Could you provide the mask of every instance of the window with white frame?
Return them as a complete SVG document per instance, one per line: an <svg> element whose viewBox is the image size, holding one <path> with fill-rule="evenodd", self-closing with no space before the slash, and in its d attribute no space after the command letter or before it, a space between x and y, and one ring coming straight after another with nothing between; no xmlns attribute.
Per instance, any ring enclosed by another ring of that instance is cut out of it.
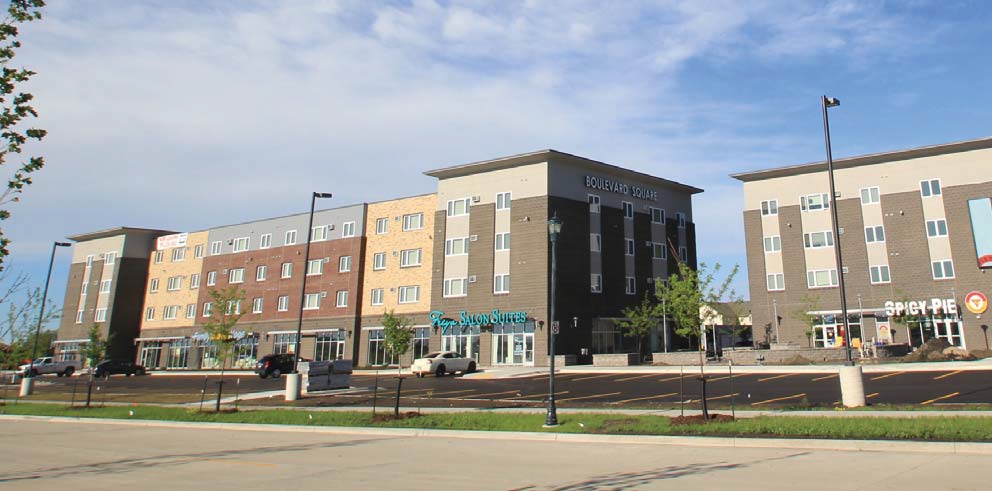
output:
<svg viewBox="0 0 992 491"><path fill-rule="evenodd" d="M83 322L84 310L78 310L76 316L75 323L79 324Z"/></svg>
<svg viewBox="0 0 992 491"><path fill-rule="evenodd" d="M601 293L603 285L602 282L602 278L601 274L594 274L596 273L590 275L590 281L591 279L590 287L590 291L594 293Z"/></svg>
<svg viewBox="0 0 992 491"><path fill-rule="evenodd" d="M927 233L928 237L943 237L948 235L947 225L945 219L940 219L936 220L930 220L926 221L926 225Z"/></svg>
<svg viewBox="0 0 992 491"><path fill-rule="evenodd" d="M262 249L267 249L271 247L272 241L272 234L269 233L260 235L260 239L259 248Z"/></svg>
<svg viewBox="0 0 992 491"><path fill-rule="evenodd" d="M91 269L94 258L94 255L88 255L86 259L86 267Z"/></svg>
<svg viewBox="0 0 992 491"><path fill-rule="evenodd" d="M447 239L445 242L445 256L451 256L468 254L468 248L469 238L466 237L459 238Z"/></svg>
<svg viewBox="0 0 992 491"><path fill-rule="evenodd" d="M874 187L860 188L861 202L862 205L877 204L880 202L880 194L879 187L875 186Z"/></svg>
<svg viewBox="0 0 992 491"><path fill-rule="evenodd" d="M876 226L870 226L865 228L865 233L866 243L883 242L885 241L884 227L881 225Z"/></svg>
<svg viewBox="0 0 992 491"><path fill-rule="evenodd" d="M664 243L658 242L652 242L652 257L655 259L667 259L667 251Z"/></svg>
<svg viewBox="0 0 992 491"><path fill-rule="evenodd" d="M234 239L233 244L233 251L234 253L247 251L249 248L249 237L242 237Z"/></svg>
<svg viewBox="0 0 992 491"><path fill-rule="evenodd" d="M682 228L682 229L686 228L686 214L683 212L678 212L676 214L678 221L678 228Z"/></svg>
<svg viewBox="0 0 992 491"><path fill-rule="evenodd" d="M423 213L417 213L413 214L407 214L403 216L403 231L408 231L422 229L423 227Z"/></svg>
<svg viewBox="0 0 992 491"><path fill-rule="evenodd" d="M371 290L370 298L371 300L371 305L376 306L383 305L384 288L376 288Z"/></svg>
<svg viewBox="0 0 992 491"><path fill-rule="evenodd" d="M804 244L806 248L815 248L832 247L834 244L833 235L832 231L822 231L818 232L804 233Z"/></svg>
<svg viewBox="0 0 992 491"><path fill-rule="evenodd" d="M210 255L217 255L221 254L222 246L222 242L220 241L215 241L211 242Z"/></svg>
<svg viewBox="0 0 992 491"><path fill-rule="evenodd" d="M186 304L186 308L185 317L188 319L194 318L196 313L196 303Z"/></svg>
<svg viewBox="0 0 992 491"><path fill-rule="evenodd" d="M88 289L89 283L87 282L83 282L81 286L81 295L87 295L88 293Z"/></svg>
<svg viewBox="0 0 992 491"><path fill-rule="evenodd" d="M105 266L115 265L116 261L117 253L116 251L111 251L113 252L107 252L105 255Z"/></svg>
<svg viewBox="0 0 992 491"><path fill-rule="evenodd" d="M400 251L400 267L413 267L421 265L421 249L410 249Z"/></svg>
<svg viewBox="0 0 992 491"><path fill-rule="evenodd" d="M947 279L954 278L954 272L953 265L951 260L944 260L940 261L936 261L932 262L933 279Z"/></svg>
<svg viewBox="0 0 992 491"><path fill-rule="evenodd" d="M388 218L376 218L376 234L379 235L386 234L388 230Z"/></svg>
<svg viewBox="0 0 992 491"><path fill-rule="evenodd" d="M373 258L373 270L382 270L386 269L386 254L382 252L378 253L374 253Z"/></svg>
<svg viewBox="0 0 992 491"><path fill-rule="evenodd" d="M651 222L655 224L664 224L666 220L665 217L665 209L650 207L651 218Z"/></svg>
<svg viewBox="0 0 992 491"><path fill-rule="evenodd" d="M456 200L451 200L447 202L447 216L450 217L468 215L470 207L471 198L464 198Z"/></svg>
<svg viewBox="0 0 992 491"><path fill-rule="evenodd" d="M236 315L242 313L241 306L241 299L237 300L227 301L226 315Z"/></svg>
<svg viewBox="0 0 992 491"><path fill-rule="evenodd" d="M769 253L774 252L781 252L781 236L769 236L763 238L764 242L764 251Z"/></svg>
<svg viewBox="0 0 992 491"><path fill-rule="evenodd" d="M328 227L325 225L321 225L312 227L311 234L311 242L325 241L327 238Z"/></svg>
<svg viewBox="0 0 992 491"><path fill-rule="evenodd" d="M165 320L173 320L177 319L180 309L180 305L170 305L164 307L163 318Z"/></svg>
<svg viewBox="0 0 992 491"><path fill-rule="evenodd" d="M149 291L151 293L157 293L159 289L159 285L160 281L158 278L153 278L150 280ZM101 282L100 293L108 293L110 290L111 280L103 280Z"/></svg>
<svg viewBox="0 0 992 491"><path fill-rule="evenodd" d="M324 263L323 259L313 259L308 261L307 266L307 276L321 275L323 272L323 265Z"/></svg>
<svg viewBox="0 0 992 491"><path fill-rule="evenodd" d="M634 256L635 253L634 240L629 238L625 238L625 256Z"/></svg>
<svg viewBox="0 0 992 491"><path fill-rule="evenodd" d="M351 272L351 262L352 256L341 256L339 259L339 272Z"/></svg>
<svg viewBox="0 0 992 491"><path fill-rule="evenodd" d="M494 277L494 294L498 294L509 293L510 289L510 278L509 274L495 274Z"/></svg>
<svg viewBox="0 0 992 491"><path fill-rule="evenodd" d="M288 307L289 297L285 295L277 297L277 311L288 311Z"/></svg>
<svg viewBox="0 0 992 491"><path fill-rule="evenodd" d="M203 257L204 255L204 246L203 244L199 244L195 246L194 247L194 257L195 259L199 259Z"/></svg>
<svg viewBox="0 0 992 491"><path fill-rule="evenodd" d="M632 295L636 294L636 278L628 276L625 279L625 294Z"/></svg>
<svg viewBox="0 0 992 491"><path fill-rule="evenodd" d="M589 209L590 213L600 213L601 209L601 201L600 196L591 194L588 197Z"/></svg>
<svg viewBox="0 0 992 491"><path fill-rule="evenodd" d="M229 283L232 284L243 283L244 279L244 268L235 268L229 270Z"/></svg>
<svg viewBox="0 0 992 491"><path fill-rule="evenodd" d="M590 236L590 248L591 252L601 252L602 248L602 240L600 234L591 233Z"/></svg>
<svg viewBox="0 0 992 491"><path fill-rule="evenodd" d="M102 322L106 321L107 308L99 308L95 309L94 318L94 322Z"/></svg>
<svg viewBox="0 0 992 491"><path fill-rule="evenodd" d="M345 222L342 226L342 237L346 238L350 237L354 237L356 234L356 222Z"/></svg>
<svg viewBox="0 0 992 491"><path fill-rule="evenodd" d="M345 290L343 291L338 291L336 294L336 307L342 308L343 307L347 307L348 303L349 292Z"/></svg>
<svg viewBox="0 0 992 491"><path fill-rule="evenodd" d="M889 265L880 265L878 266L870 266L870 279L872 284L878 284L891 283Z"/></svg>
<svg viewBox="0 0 992 491"><path fill-rule="evenodd" d="M420 287L415 285L413 286L400 286L398 289L398 302L401 304L410 304L419 302L419 297Z"/></svg>
<svg viewBox="0 0 992 491"><path fill-rule="evenodd" d="M510 250L510 232L505 232L501 233L497 233L495 236L495 251L506 251Z"/></svg>
<svg viewBox="0 0 992 491"><path fill-rule="evenodd" d="M212 286L216 285L217 272L215 271L209 271L207 274L206 282L207 286Z"/></svg>
<svg viewBox="0 0 992 491"><path fill-rule="evenodd" d="M212 309L213 307L212 302L206 302L203 304L202 313L202 317L210 317L212 314Z"/></svg>
<svg viewBox="0 0 992 491"><path fill-rule="evenodd" d="M778 205L777 200L768 200L760 202L762 216L778 215Z"/></svg>
<svg viewBox="0 0 992 491"><path fill-rule="evenodd" d="M784 290L784 273L774 273L772 274L767 274L766 278L767 280L767 290L772 291L777 291Z"/></svg>
<svg viewBox="0 0 992 491"><path fill-rule="evenodd" d="M153 254L153 263L155 264L159 264L163 262L164 252L162 251L155 251Z"/></svg>
<svg viewBox="0 0 992 491"><path fill-rule="evenodd" d="M155 320L155 307L148 307L146 308L145 319L147 321L151 321Z"/></svg>
<svg viewBox="0 0 992 491"><path fill-rule="evenodd" d="M800 198L801 211L813 211L825 209L829 209L829 195L826 193L820 193L816 194L813 194L802 196Z"/></svg>
<svg viewBox="0 0 992 491"><path fill-rule="evenodd" d="M180 262L185 259L186 251L186 247L177 247L172 250L172 259L171 257L172 262Z"/></svg>
<svg viewBox="0 0 992 491"><path fill-rule="evenodd" d="M267 277L267 265L259 265L256 269L256 281L265 281Z"/></svg>
<svg viewBox="0 0 992 491"><path fill-rule="evenodd" d="M292 263L286 262L287 263L282 263L281 268L281 278L285 279L292 277Z"/></svg>
<svg viewBox="0 0 992 491"><path fill-rule="evenodd" d="M929 180L920 181L921 196L925 197L942 195L940 179L931 179Z"/></svg>
<svg viewBox="0 0 992 491"><path fill-rule="evenodd" d="M264 299L260 297L255 297L257 298L253 298L252 305L252 313L259 314L263 312Z"/></svg>
<svg viewBox="0 0 992 491"><path fill-rule="evenodd" d="M509 210L511 206L511 192L505 192L501 193L496 193L496 211L505 210Z"/></svg>
<svg viewBox="0 0 992 491"><path fill-rule="evenodd" d="M320 293L306 293L304 300L304 310L314 310L319 309L320 303Z"/></svg>
<svg viewBox="0 0 992 491"><path fill-rule="evenodd" d="M829 269L827 270L812 270L807 272L808 286L810 288L832 287L838 285L838 277L836 269Z"/></svg>
<svg viewBox="0 0 992 491"><path fill-rule="evenodd" d="M623 217L627 219L634 219L634 210L633 203L624 201L622 201L621 204Z"/></svg>
<svg viewBox="0 0 992 491"><path fill-rule="evenodd" d="M688 260L687 248L684 246L680 246L678 250L679 250L679 256L681 261L683 262L687 262Z"/></svg>
<svg viewBox="0 0 992 491"><path fill-rule="evenodd" d="M284 245L288 246L291 245L295 245L297 241L297 230L289 230L285 232L284 241Z"/></svg>
<svg viewBox="0 0 992 491"><path fill-rule="evenodd" d="M284 334L277 334L273 335L273 354L287 354L291 353L295 350L297 339L297 335L294 333L288 333Z"/></svg>
<svg viewBox="0 0 992 491"><path fill-rule="evenodd" d="M454 278L452 279L445 279L443 283L443 297L459 297L467 295L467 278Z"/></svg>
<svg viewBox="0 0 992 491"><path fill-rule="evenodd" d="M200 275L199 273L195 273L190 275L190 289L198 289L200 285Z"/></svg>
<svg viewBox="0 0 992 491"><path fill-rule="evenodd" d="M167 283L167 291L177 291L181 289L183 276L173 276L168 278Z"/></svg>

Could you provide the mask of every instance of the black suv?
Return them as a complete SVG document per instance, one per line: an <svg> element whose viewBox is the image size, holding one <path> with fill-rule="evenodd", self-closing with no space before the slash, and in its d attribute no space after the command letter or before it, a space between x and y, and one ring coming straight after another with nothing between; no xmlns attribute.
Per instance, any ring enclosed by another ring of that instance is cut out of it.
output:
<svg viewBox="0 0 992 491"><path fill-rule="evenodd" d="M94 376L99 377L107 377L114 374L123 374L127 376L136 375L145 375L146 371L145 367L130 361L120 360L105 360L96 365L94 372Z"/></svg>
<svg viewBox="0 0 992 491"><path fill-rule="evenodd" d="M295 359L293 354L269 354L261 358L256 362L254 371L263 379L270 377L274 378L278 378L284 373L292 373L295 367ZM299 361L311 361L306 359L300 358Z"/></svg>

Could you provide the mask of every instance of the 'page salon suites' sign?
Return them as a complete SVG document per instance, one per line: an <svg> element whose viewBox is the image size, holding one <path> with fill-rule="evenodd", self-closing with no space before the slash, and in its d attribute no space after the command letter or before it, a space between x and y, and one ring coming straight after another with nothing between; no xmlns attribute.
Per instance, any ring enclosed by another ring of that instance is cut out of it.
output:
<svg viewBox="0 0 992 491"><path fill-rule="evenodd" d="M585 184L586 188L606 191L626 195L645 200L656 201L658 196L656 191L651 189L636 186L632 186L617 180L587 175L585 178Z"/></svg>
<svg viewBox="0 0 992 491"><path fill-rule="evenodd" d="M492 312L482 313L469 313L465 311L460 312L459 319L446 318L443 311L431 311L430 318L432 327L440 327L443 335L452 327L472 327L484 325L507 323L523 323L527 321L527 313L522 311L510 312L503 312L496 308Z"/></svg>

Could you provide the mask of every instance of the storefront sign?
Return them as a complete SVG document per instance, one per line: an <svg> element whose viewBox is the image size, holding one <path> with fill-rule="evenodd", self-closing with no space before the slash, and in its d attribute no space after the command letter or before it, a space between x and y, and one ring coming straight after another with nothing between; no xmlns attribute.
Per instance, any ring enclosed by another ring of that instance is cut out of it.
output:
<svg viewBox="0 0 992 491"><path fill-rule="evenodd" d="M645 200L656 201L658 196L656 191L651 189L636 186L632 186L616 180L605 178L586 175L585 178L585 184L586 188L606 191L626 195Z"/></svg>
<svg viewBox="0 0 992 491"><path fill-rule="evenodd" d="M982 293L978 291L972 291L964 297L966 308L971 312L975 314L982 314L988 309L988 298Z"/></svg>
<svg viewBox="0 0 992 491"><path fill-rule="evenodd" d="M498 309L494 309L491 313L477 313L471 314L466 311L460 312L458 320L450 318L444 318L444 311L433 311L430 313L431 327L440 327L446 332L449 328L454 326L461 327L478 326L491 324L510 323L522 323L527 321L527 313L522 311L512 312L502 312Z"/></svg>
<svg viewBox="0 0 992 491"><path fill-rule="evenodd" d="M157 249L160 250L178 247L184 247L187 243L188 233L181 233L179 234L175 234L163 236L157 239Z"/></svg>
<svg viewBox="0 0 992 491"><path fill-rule="evenodd" d="M200 343L206 343L210 341L210 337L209 333L198 332L191 335L191 339ZM231 338L234 340L240 340L246 337L247 333L243 330L236 330L231 332Z"/></svg>
<svg viewBox="0 0 992 491"><path fill-rule="evenodd" d="M956 315L958 312L955 299L946 299L934 298L928 301L924 300L903 302L886 301L884 304L886 315L890 317L906 315L930 315L940 313Z"/></svg>

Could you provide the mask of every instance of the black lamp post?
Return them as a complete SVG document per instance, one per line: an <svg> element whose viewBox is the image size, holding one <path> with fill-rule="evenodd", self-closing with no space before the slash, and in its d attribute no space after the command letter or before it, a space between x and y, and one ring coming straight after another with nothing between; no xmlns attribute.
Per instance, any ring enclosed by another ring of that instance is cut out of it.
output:
<svg viewBox="0 0 992 491"><path fill-rule="evenodd" d="M832 231L834 238L834 244L840 295L842 325L844 329L844 337L846 352L846 365L854 366L851 347L851 336L848 319L848 312L847 308L841 246L841 239L839 235L838 214L833 166L827 108L841 105L837 98L830 98L823 95L821 99L825 139L830 196L829 201L832 212Z"/></svg>
<svg viewBox="0 0 992 491"><path fill-rule="evenodd" d="M25 378L32 377L34 370L34 361L37 356L38 344L40 335L40 331L44 318L45 305L47 301L47 294L56 251L58 247L71 247L70 243L61 242L55 241L53 244L47 276L42 298L36 332L29 369L25 375Z"/></svg>
<svg viewBox="0 0 992 491"><path fill-rule="evenodd" d="M550 327L549 349L550 357L549 392L546 421L543 427L555 427L559 426L555 401L555 387L554 383L555 369L555 336L558 326L555 315L557 272L557 243L563 222L555 214L548 222L549 239L551 244L551 273L550 296L551 300L549 309Z"/></svg>
<svg viewBox="0 0 992 491"><path fill-rule="evenodd" d="M988 332L989 326L985 324L984 324L980 326L982 330L985 338L986 350L990 350L989 345Z"/></svg>

